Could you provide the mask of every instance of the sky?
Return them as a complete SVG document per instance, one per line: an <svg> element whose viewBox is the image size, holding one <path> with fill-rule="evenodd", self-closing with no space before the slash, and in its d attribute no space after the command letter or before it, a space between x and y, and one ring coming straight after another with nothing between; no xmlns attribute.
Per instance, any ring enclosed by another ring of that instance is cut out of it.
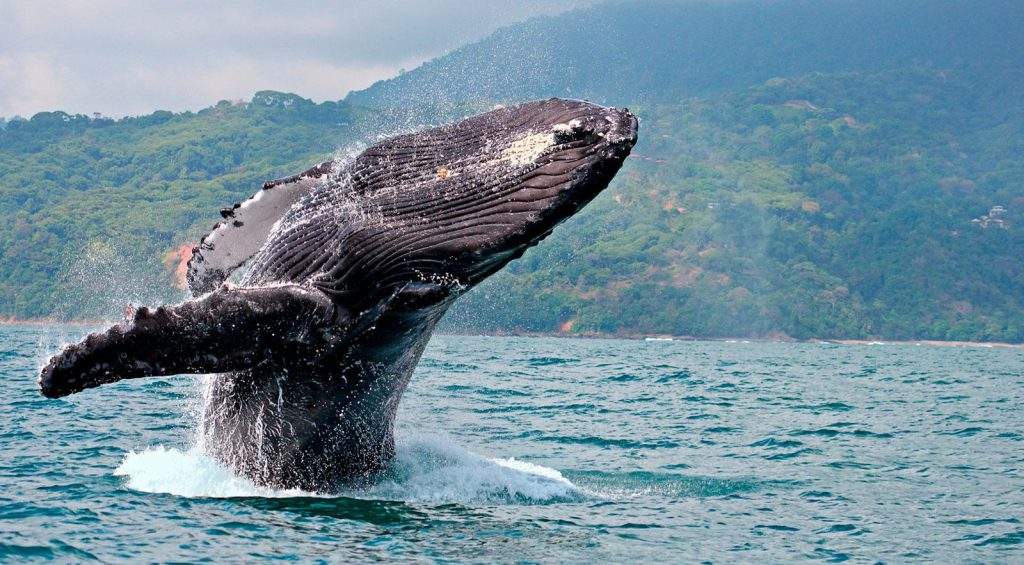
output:
<svg viewBox="0 0 1024 565"><path fill-rule="evenodd" d="M537 15L555 13L585 4L589 0L359 0L291 2L247 1L191 2L86 0L0 0L0 117L30 116L40 111L54 110L116 117L147 114L159 109L176 111L200 109L222 100L249 99L254 92L265 89L292 92L317 101L342 99L349 90L360 89L486 35L504 25Z"/></svg>

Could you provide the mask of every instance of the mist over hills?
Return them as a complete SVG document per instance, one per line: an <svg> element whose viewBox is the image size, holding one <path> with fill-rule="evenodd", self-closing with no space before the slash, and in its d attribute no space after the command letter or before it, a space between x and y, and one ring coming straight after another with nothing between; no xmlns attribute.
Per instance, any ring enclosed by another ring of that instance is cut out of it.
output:
<svg viewBox="0 0 1024 565"><path fill-rule="evenodd" d="M425 104L486 100L508 101L551 96L575 97L608 104L665 102L752 86L774 77L797 76L813 72L829 73L878 70L915 64L941 67L968 62L1005 63L1018 61L1024 45L1024 4L1010 0L826 0L701 2L655 0L644 2L617 2L533 20L501 30L479 42L464 47L403 74L346 96L349 103L370 106L412 107Z"/></svg>
<svg viewBox="0 0 1024 565"><path fill-rule="evenodd" d="M730 336L857 337L1024 340L1024 65L1021 61L1024 3L996 0L798 1L675 4L661 1L607 4L518 24L338 102L315 104L297 95L266 91L247 102L222 102L198 113L161 113L115 121L48 112L0 128L0 221L11 228L0 232L0 315L89 317L116 314L125 301L156 301L181 294L171 286L186 249L217 219L217 209L252 194L261 181L299 171L344 147L377 134L466 115L499 102L565 95L631 107L642 119L640 144L613 186L537 248L463 299L446 320L447 328L466 331L550 331Z"/></svg>

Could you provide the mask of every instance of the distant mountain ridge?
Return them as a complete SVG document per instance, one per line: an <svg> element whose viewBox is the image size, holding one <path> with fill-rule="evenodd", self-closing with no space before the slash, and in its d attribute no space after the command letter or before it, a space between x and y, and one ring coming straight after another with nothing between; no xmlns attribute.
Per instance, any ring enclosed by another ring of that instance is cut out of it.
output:
<svg viewBox="0 0 1024 565"><path fill-rule="evenodd" d="M710 2L675 2L659 0L647 2L612 2L553 16L541 17L497 31L489 37L428 62L411 71L347 95L346 102L373 107L408 107L450 102L507 101L553 96L582 98L608 104L664 102L752 86L774 77L798 76L811 72L873 71L910 64L943 67L966 62L1019 62L1024 48L1024 3L1016 0L814 0Z"/></svg>

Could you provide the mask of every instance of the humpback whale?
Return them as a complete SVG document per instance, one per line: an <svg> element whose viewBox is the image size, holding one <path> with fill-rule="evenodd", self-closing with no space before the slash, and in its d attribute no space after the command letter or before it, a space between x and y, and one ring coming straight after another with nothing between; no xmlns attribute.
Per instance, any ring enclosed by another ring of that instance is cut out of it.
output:
<svg viewBox="0 0 1024 565"><path fill-rule="evenodd" d="M331 160L291 177L268 182L250 199L220 211L223 218L197 245L187 268L192 298L176 305L138 308L122 322L66 347L39 371L41 394L54 398L125 379L182 374L211 374L200 424L205 450L235 472L263 485L326 492L373 478L394 455L394 422L399 402L435 325L455 299L548 236L559 223L576 213L608 185L636 142L638 122L630 111L571 100L551 99L504 107L448 125L384 139L350 160Z"/></svg>

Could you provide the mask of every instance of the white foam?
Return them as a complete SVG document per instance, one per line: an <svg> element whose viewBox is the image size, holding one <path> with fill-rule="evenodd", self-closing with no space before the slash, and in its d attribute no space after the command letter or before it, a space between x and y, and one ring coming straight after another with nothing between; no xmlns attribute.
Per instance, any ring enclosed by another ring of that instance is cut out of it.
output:
<svg viewBox="0 0 1024 565"><path fill-rule="evenodd" d="M412 438L399 444L396 459L387 476L361 494L377 499L429 502L496 503L540 503L566 499L580 499L584 494L557 470L510 458L487 458L468 451L441 437L423 437Z"/></svg>
<svg viewBox="0 0 1024 565"><path fill-rule="evenodd" d="M127 477L126 487L142 492L168 494L185 497L227 498L232 497L281 497L316 496L297 489L289 490L277 490L257 486L250 481L235 475L211 458L195 449L187 451L158 446L147 448L141 452L129 452L113 475Z"/></svg>
<svg viewBox="0 0 1024 565"><path fill-rule="evenodd" d="M443 438L422 436L398 442L396 459L378 482L367 488L339 493L345 497L409 502L487 504L533 504L585 498L583 492L556 470L512 458L487 458L468 451ZM234 474L195 448L187 451L158 446L127 454L113 474L127 478L126 487L137 491L189 497L273 497L323 496L295 489L280 490L261 487Z"/></svg>

